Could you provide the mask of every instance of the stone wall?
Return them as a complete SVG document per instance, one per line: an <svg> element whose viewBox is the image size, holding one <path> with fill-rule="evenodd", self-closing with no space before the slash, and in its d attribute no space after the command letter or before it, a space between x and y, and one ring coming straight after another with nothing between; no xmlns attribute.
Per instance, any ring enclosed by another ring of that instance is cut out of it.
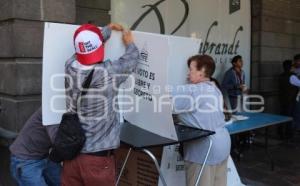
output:
<svg viewBox="0 0 300 186"><path fill-rule="evenodd" d="M30 116L41 104L42 72L43 33L45 21L77 24L86 23L89 21L99 25L103 25L109 22L110 18L108 14L110 7L110 0L14 0L0 0L0 41L1 45L0 56L0 127L14 131L19 131L22 127L24 123ZM7 148L0 146L1 161L0 164L0 186L6 186L15 185L9 175L9 152Z"/></svg>
<svg viewBox="0 0 300 186"><path fill-rule="evenodd" d="M42 64L43 34L43 27L44 21L75 23L75 2L71 0L18 0L12 1L0 0L0 42L2 45L0 53L0 103L1 107L0 120L0 126L13 131L19 131L23 125L24 121L38 108L41 103L41 86Z"/></svg>
<svg viewBox="0 0 300 186"><path fill-rule="evenodd" d="M41 90L43 39L44 21L78 24L92 22L101 26L108 23L110 19L108 12L110 8L110 1L108 0L16 0L12 1L0 0L0 42L2 45L0 52L0 104L1 108L0 119L0 126L13 131L19 131L28 117L41 105Z"/></svg>
<svg viewBox="0 0 300 186"><path fill-rule="evenodd" d="M76 0L76 22L79 24L90 22L97 25L102 26L110 22L110 17L109 13L110 7L110 1L108 0Z"/></svg>
<svg viewBox="0 0 300 186"><path fill-rule="evenodd" d="M282 62L287 59L292 59L295 54L300 52L300 0L251 0L252 6L252 86L252 90L264 96L266 103L266 112L279 113L280 106L279 99L278 75L282 72Z"/></svg>

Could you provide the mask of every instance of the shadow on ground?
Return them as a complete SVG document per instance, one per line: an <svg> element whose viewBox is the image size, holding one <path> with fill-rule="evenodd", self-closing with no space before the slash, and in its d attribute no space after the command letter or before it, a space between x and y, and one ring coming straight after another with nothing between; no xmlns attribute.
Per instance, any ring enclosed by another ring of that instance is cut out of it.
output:
<svg viewBox="0 0 300 186"><path fill-rule="evenodd" d="M262 186L270 185L271 186L300 186L300 136L298 133L292 141L270 139L268 149L270 155L274 161L274 171L271 170L271 162L267 155L265 149L261 146L257 146L256 143L252 144L248 149L244 151L243 155L240 161L235 161L236 166L239 174L242 179L243 183L247 185ZM259 140L261 137L256 137L256 141L263 141L263 139Z"/></svg>

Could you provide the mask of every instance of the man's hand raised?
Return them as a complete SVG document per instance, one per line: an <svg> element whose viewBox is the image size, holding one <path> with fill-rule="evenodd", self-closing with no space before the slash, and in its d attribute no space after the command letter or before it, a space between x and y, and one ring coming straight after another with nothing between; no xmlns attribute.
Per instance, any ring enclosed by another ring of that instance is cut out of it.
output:
<svg viewBox="0 0 300 186"><path fill-rule="evenodd" d="M127 46L135 41L134 40L134 39L131 31L123 31L123 38L122 36L124 44Z"/></svg>
<svg viewBox="0 0 300 186"><path fill-rule="evenodd" d="M112 30L119 31L123 31L124 30L123 26L117 23L111 23L107 26Z"/></svg>

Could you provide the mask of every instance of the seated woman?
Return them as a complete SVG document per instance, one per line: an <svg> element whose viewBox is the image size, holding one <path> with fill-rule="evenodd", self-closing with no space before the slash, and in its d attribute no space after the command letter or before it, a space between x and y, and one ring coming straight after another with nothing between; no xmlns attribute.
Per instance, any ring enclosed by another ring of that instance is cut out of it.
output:
<svg viewBox="0 0 300 186"><path fill-rule="evenodd" d="M225 127L225 123L223 111L223 99L221 91L217 87L210 79L215 70L215 64L213 59L207 55L196 55L188 59L189 75L188 73L189 84L178 86L172 90L173 110L173 114L178 114L178 118L186 125L192 127L215 131L215 134L204 139L195 140L184 144L184 157L186 170L187 182L188 186L195 184L199 172L203 164L207 150L209 147L209 137L212 141L212 146L211 151L208 156L207 162L200 180L199 185L212 186L221 186L227 184L227 160L229 156L231 143L229 133Z"/></svg>

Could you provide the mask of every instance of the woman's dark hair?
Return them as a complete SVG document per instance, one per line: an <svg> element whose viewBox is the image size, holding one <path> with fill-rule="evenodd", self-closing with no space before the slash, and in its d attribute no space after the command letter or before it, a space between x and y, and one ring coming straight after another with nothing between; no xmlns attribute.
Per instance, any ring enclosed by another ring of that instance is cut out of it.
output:
<svg viewBox="0 0 300 186"><path fill-rule="evenodd" d="M193 60L194 61L196 62L196 66L197 70L201 70L203 67L205 72L206 77L211 77L213 74L215 70L215 63L212 57L208 55L197 55L190 57L187 62L189 68Z"/></svg>
<svg viewBox="0 0 300 186"><path fill-rule="evenodd" d="M242 56L238 55L233 57L231 62L232 64L232 65L238 61L238 60L242 59Z"/></svg>

